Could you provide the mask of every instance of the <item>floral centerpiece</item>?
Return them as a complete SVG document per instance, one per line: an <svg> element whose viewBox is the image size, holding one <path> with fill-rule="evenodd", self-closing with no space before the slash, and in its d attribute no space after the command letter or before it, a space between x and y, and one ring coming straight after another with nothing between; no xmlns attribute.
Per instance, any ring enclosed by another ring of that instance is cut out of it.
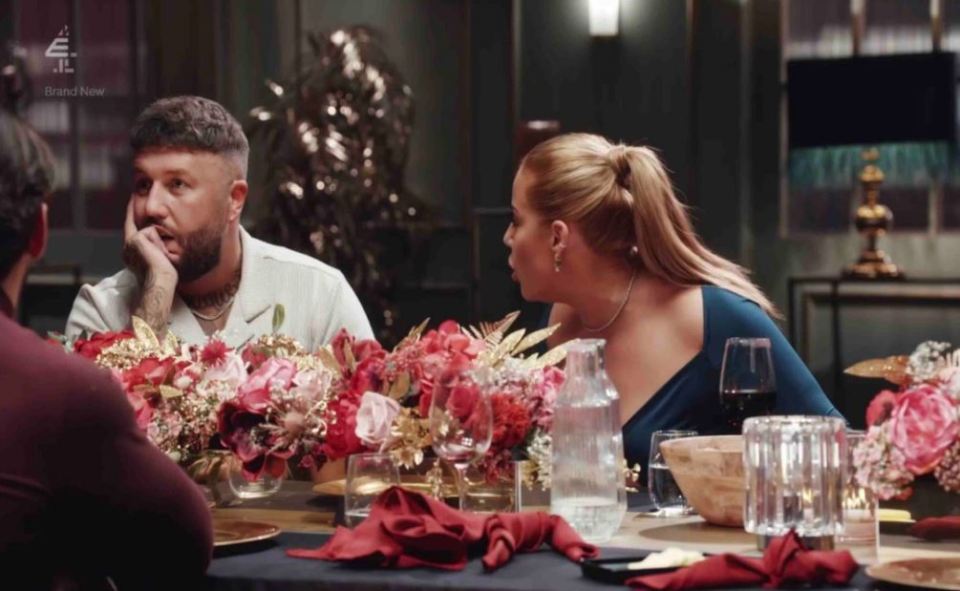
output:
<svg viewBox="0 0 960 591"><path fill-rule="evenodd" d="M423 333L423 325L415 329L391 351L385 351L374 341L357 341L342 332L332 342L332 354L341 371L341 389L344 393L335 404L338 419L328 434L324 456L334 459L360 451L389 452L402 467L411 468L421 463L431 446L428 418L431 399L436 389L447 389L462 400L469 400L482 390L491 397L494 426L490 448L478 463L490 479L495 479L510 460L526 460L524 476L529 482L549 483L550 445L553 405L564 374L555 365L564 359L564 349L556 348L542 356L522 354L546 340L556 328L549 328L527 334L522 330L506 333L517 317L515 312L499 322L466 329L452 321L446 321L436 329Z"/></svg>
<svg viewBox="0 0 960 591"><path fill-rule="evenodd" d="M847 373L858 376L884 378L897 386L897 390L884 390L876 395L867 408L866 419L868 430L864 440L853 452L855 475L861 485L869 487L882 499L904 500L912 494L915 477L931 474L945 491L960 492L960 416L960 350L951 351L950 343L929 341L923 343L909 356L898 356L862 362L848 369Z"/></svg>
<svg viewBox="0 0 960 591"><path fill-rule="evenodd" d="M171 458L192 471L209 471L219 467L211 450L230 450L240 459L245 477L252 481L265 473L279 478L286 471L286 459L316 448L325 436L327 424L327 405L336 393L331 387L336 376L317 356L307 354L295 340L279 335L266 335L238 350L231 349L215 334L202 346L183 346L171 335L161 342L149 327L138 318L134 318L132 331L99 334L67 344L71 350L110 370L122 387L135 412L138 426L145 431L149 439Z"/></svg>
<svg viewBox="0 0 960 591"><path fill-rule="evenodd" d="M185 346L169 333L162 342L143 321L134 317L131 331L99 334L64 344L68 349L110 370L124 390L140 425L152 443L196 475L216 472L223 455L209 452L228 449L240 460L244 476L251 481L265 474L280 478L293 457L303 466L315 466L359 452L375 450L391 453L400 465L410 468L421 463L431 446L427 417L433 392L438 388L454 389L462 396L475 396L482 388L491 398L494 420L493 439L489 450L479 463L490 478L494 478L510 459L530 459L524 476L545 485L549 482L550 438L553 404L564 373L554 366L564 358L564 349L522 356L552 335L553 327L528 334L521 330L506 334L518 315L513 313L500 322L467 329L450 320L427 332L425 321L389 352L374 340L359 340L342 330L329 345L309 354L295 340L275 333L284 316L281 309L275 315L274 332L234 351L216 334L201 346Z"/></svg>

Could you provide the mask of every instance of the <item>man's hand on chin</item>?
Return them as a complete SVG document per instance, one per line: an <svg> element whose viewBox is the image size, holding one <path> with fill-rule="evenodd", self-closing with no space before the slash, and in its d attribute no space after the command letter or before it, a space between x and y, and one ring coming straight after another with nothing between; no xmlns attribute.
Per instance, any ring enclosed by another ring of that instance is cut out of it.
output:
<svg viewBox="0 0 960 591"><path fill-rule="evenodd" d="M139 230L136 227L133 214L133 203L132 198L128 205L124 229L124 241L123 258L127 267L137 275L141 285L140 301L132 313L141 318L151 327L159 338L163 338L166 333L174 295L178 280L178 273L169 258L162 240L155 227L151 225Z"/></svg>

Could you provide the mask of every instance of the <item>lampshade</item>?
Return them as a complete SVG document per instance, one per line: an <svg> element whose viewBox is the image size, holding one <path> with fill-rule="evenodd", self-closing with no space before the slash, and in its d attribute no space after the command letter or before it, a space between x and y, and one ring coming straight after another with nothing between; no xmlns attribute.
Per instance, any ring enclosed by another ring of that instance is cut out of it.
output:
<svg viewBox="0 0 960 591"><path fill-rule="evenodd" d="M917 54L866 56L838 59L809 59L788 61L787 80L789 139L791 148L898 142L955 142L957 137L956 60L954 53L934 52Z"/></svg>
<svg viewBox="0 0 960 591"><path fill-rule="evenodd" d="M591 36L598 37L613 37L618 35L619 16L620 0L589 0L589 28Z"/></svg>

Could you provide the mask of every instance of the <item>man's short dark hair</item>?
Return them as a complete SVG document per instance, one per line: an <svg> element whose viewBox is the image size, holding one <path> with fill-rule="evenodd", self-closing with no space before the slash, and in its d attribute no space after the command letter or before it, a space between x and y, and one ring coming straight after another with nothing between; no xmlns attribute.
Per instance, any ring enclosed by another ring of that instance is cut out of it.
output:
<svg viewBox="0 0 960 591"><path fill-rule="evenodd" d="M249 144L238 121L221 105L213 100L196 96L180 96L160 99L151 104L138 116L131 133L131 144L134 154L151 149L181 149L208 152L227 157L237 164L242 175L246 177Z"/></svg>
<svg viewBox="0 0 960 591"><path fill-rule="evenodd" d="M14 115L0 109L0 280L5 279L14 265L24 253L35 228L42 203L53 187L55 170L53 157L49 147L32 128Z"/></svg>

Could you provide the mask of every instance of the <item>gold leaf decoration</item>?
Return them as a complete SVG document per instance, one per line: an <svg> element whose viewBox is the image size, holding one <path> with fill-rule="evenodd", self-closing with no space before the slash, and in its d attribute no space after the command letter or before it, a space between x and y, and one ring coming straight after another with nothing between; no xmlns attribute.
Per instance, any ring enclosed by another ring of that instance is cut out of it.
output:
<svg viewBox="0 0 960 591"><path fill-rule="evenodd" d="M274 307L274 311L272 321L272 332L275 334L279 333L280 329L284 323L285 317L285 309L283 305L278 303Z"/></svg>
<svg viewBox="0 0 960 591"><path fill-rule="evenodd" d="M491 348L498 346L506 334L506 332L519 316L520 311L515 311L510 313L499 321L493 323L481 322L478 329L474 328L473 333L474 337L484 341L487 346Z"/></svg>
<svg viewBox="0 0 960 591"><path fill-rule="evenodd" d="M394 350L398 350L410 344L419 340L429 323L430 318L427 318L418 325L410 330L406 337L397 344Z"/></svg>
<svg viewBox="0 0 960 591"><path fill-rule="evenodd" d="M527 360L524 365L530 369L540 369L558 364L564 360L566 356L566 349L561 345L552 349L542 356L534 360Z"/></svg>
<svg viewBox="0 0 960 591"><path fill-rule="evenodd" d="M131 317L132 328L136 339L142 343L146 347L152 349L160 349L160 343L156 335L150 326L142 319L135 315Z"/></svg>
<svg viewBox="0 0 960 591"><path fill-rule="evenodd" d="M909 357L904 355L900 355L879 359L873 359L859 362L847 368L844 373L858 377L873 378L882 378L894 384L899 385L906 383L910 379L907 373L907 369Z"/></svg>
<svg viewBox="0 0 960 591"><path fill-rule="evenodd" d="M405 371L398 375L396 380L391 385L387 395L391 398L397 400L401 399L409 392L411 381L409 373Z"/></svg>
<svg viewBox="0 0 960 591"><path fill-rule="evenodd" d="M174 355L179 348L180 344L176 336L172 332L168 331L164 339L163 346L164 351Z"/></svg>
<svg viewBox="0 0 960 591"><path fill-rule="evenodd" d="M521 329L507 335L497 346L483 354L483 361L492 366L495 366L509 356L511 352L523 338L525 334L525 330Z"/></svg>
<svg viewBox="0 0 960 591"><path fill-rule="evenodd" d="M557 331L561 324L555 324L553 326L535 331L526 336L512 351L512 355L518 355L531 348L545 341Z"/></svg>
<svg viewBox="0 0 960 591"><path fill-rule="evenodd" d="M174 398L183 396L183 391L177 388L165 385L159 385L159 391L162 397L166 399Z"/></svg>
<svg viewBox="0 0 960 591"><path fill-rule="evenodd" d="M338 375L342 373L342 369L338 361L328 346L325 346L318 349L315 354L319 359L323 365L332 371L338 374Z"/></svg>

